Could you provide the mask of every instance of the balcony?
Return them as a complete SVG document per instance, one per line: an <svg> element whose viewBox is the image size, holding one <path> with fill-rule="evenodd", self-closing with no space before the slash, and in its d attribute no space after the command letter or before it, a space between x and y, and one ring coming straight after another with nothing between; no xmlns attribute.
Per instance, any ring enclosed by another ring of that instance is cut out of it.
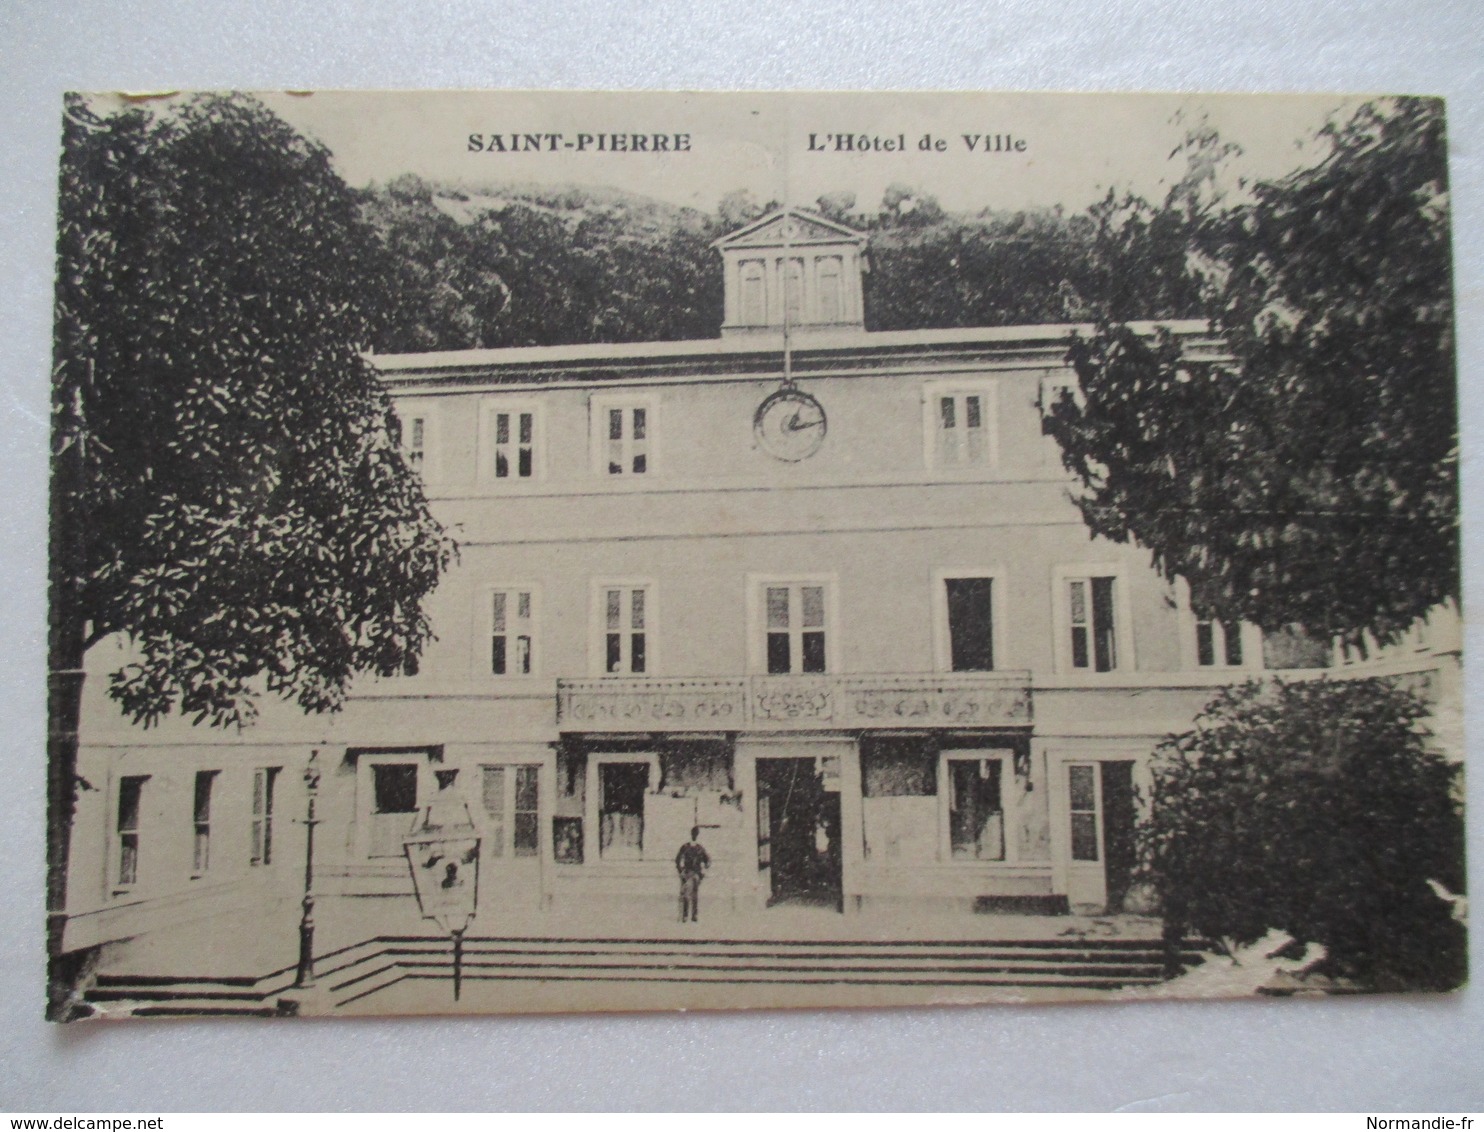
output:
<svg viewBox="0 0 1484 1132"><path fill-rule="evenodd" d="M559 729L580 732L749 731L843 730L873 728L997 728L1030 726L1032 717L1029 671L1001 671L980 673L843 675L801 675L663 679L636 677L557 680Z"/></svg>

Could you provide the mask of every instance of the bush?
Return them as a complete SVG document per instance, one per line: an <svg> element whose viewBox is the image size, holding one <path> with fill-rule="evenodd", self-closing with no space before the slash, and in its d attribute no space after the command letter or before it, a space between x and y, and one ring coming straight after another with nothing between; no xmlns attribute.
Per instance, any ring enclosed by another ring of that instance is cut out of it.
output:
<svg viewBox="0 0 1484 1132"><path fill-rule="evenodd" d="M1369 680L1253 683L1225 690L1196 718L1194 731L1168 739L1156 750L1150 817L1139 832L1143 871L1158 893L1171 933L1188 929L1235 944L1252 943L1273 927L1327 948L1326 974L1348 977L1374 990L1451 989L1461 984L1466 974L1466 932L1427 883L1431 879L1460 894L1464 890L1463 829L1459 770L1427 747L1426 704L1414 693L1382 678Z"/></svg>

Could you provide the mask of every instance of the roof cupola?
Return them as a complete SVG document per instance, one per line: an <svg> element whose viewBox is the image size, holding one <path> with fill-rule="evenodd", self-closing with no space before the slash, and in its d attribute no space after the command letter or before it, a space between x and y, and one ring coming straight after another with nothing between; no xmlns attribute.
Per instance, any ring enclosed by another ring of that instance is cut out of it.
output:
<svg viewBox="0 0 1484 1132"><path fill-rule="evenodd" d="M861 277L866 267L863 233L804 209L788 208L771 212L713 243L723 256L725 272L723 338L763 332L780 333L786 326L790 332L864 329Z"/></svg>

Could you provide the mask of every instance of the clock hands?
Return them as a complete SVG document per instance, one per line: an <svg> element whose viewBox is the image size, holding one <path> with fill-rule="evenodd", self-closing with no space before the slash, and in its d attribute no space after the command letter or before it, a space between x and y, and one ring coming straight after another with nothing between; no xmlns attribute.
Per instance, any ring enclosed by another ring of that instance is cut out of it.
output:
<svg viewBox="0 0 1484 1132"><path fill-rule="evenodd" d="M826 436L827 419L822 406L810 395L784 387L765 398L754 415L754 430L759 447L775 458L790 462L802 460L817 451Z"/></svg>

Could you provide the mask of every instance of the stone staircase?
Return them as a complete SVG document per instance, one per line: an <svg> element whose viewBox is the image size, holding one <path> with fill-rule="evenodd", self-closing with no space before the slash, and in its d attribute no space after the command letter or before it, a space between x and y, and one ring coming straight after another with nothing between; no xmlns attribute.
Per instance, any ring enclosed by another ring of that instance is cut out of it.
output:
<svg viewBox="0 0 1484 1132"><path fill-rule="evenodd" d="M465 988L492 982L738 985L789 987L1057 988L1082 991L1153 985L1162 981L1164 957L1157 939L1063 938L1002 940L872 941L854 940L808 941L700 939L576 939L469 937L464 941L462 971ZM292 968L258 978L182 979L101 975L86 998L102 1014L142 1016L269 1016L293 1011L279 1002L294 981ZM391 936L374 938L316 959L319 1001L331 1009L372 1000L377 993L406 980L453 980L451 940L442 936ZM1189 943L1181 957L1187 967L1203 960L1195 942Z"/></svg>
<svg viewBox="0 0 1484 1132"><path fill-rule="evenodd" d="M95 1017L185 1017L248 1016L269 1017L277 1015L276 999L292 982L292 972L276 972L261 979L249 977L201 978L178 978L163 976L134 976L100 975L83 996Z"/></svg>

